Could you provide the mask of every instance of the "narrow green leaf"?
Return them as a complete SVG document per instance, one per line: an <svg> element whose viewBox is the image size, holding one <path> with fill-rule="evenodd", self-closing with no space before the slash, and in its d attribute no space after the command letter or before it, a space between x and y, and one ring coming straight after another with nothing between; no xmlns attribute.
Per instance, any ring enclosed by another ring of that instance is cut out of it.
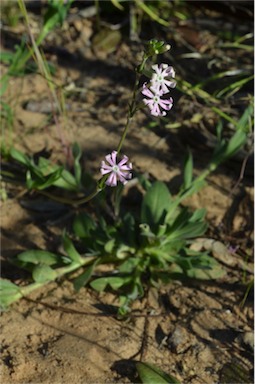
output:
<svg viewBox="0 0 255 384"><path fill-rule="evenodd" d="M171 203L171 196L167 187L164 183L160 181L156 181L149 189L145 195L142 202L141 215L141 223L145 223L149 225L154 231L157 229L158 225L163 224L165 216Z"/></svg>
<svg viewBox="0 0 255 384"><path fill-rule="evenodd" d="M141 0L135 0L136 5L142 9L147 15L160 24L167 27L169 26L169 22L165 21L164 19L160 18L154 10L152 10L152 8L147 5Z"/></svg>
<svg viewBox="0 0 255 384"><path fill-rule="evenodd" d="M168 239L172 241L175 240L180 239L184 240L185 239L194 238L200 236L202 236L205 232L207 228L207 224L203 222L199 222L193 223L191 222L183 227L177 230L176 230L169 235L168 234Z"/></svg>
<svg viewBox="0 0 255 384"><path fill-rule="evenodd" d="M42 181L42 179L38 179L32 180L29 182L29 188L32 189L42 190L47 188L55 184L57 180L61 177L62 170L60 167L58 170L54 172L47 176L46 175ZM27 180L28 182L28 179Z"/></svg>
<svg viewBox="0 0 255 384"><path fill-rule="evenodd" d="M229 141L226 148L225 155L225 156L223 157L228 158L234 155L244 144L246 142L247 136L242 130L238 130L232 137Z"/></svg>
<svg viewBox="0 0 255 384"><path fill-rule="evenodd" d="M193 160L192 153L189 151L186 157L184 165L184 189L188 189L191 185L193 176Z"/></svg>
<svg viewBox="0 0 255 384"><path fill-rule="evenodd" d="M253 105L249 105L246 109L241 117L238 122L237 126L237 130L241 130L244 132L248 133L249 131L249 123L251 120L254 114L254 110ZM252 125L251 123L250 125Z"/></svg>
<svg viewBox="0 0 255 384"><path fill-rule="evenodd" d="M221 117L233 124L235 126L237 126L237 124L236 120L235 120L230 116L221 110L221 109L214 106L213 108L212 106L212 110L216 113Z"/></svg>
<svg viewBox="0 0 255 384"><path fill-rule="evenodd" d="M180 384L178 380L163 371L159 368L152 364L140 362L139 361L136 365L137 370L140 378L141 379L143 384Z"/></svg>
<svg viewBox="0 0 255 384"><path fill-rule="evenodd" d="M11 157L20 163L27 166L30 164L30 159L24 154L20 151L17 150L13 148L11 148L10 153Z"/></svg>
<svg viewBox="0 0 255 384"><path fill-rule="evenodd" d="M75 248L71 240L67 235L64 231L63 236L63 246L66 252L73 262L81 263L81 257L80 255Z"/></svg>
<svg viewBox="0 0 255 384"><path fill-rule="evenodd" d="M120 4L119 0L111 0L112 4L120 10L123 11L124 9L124 7Z"/></svg>
<svg viewBox="0 0 255 384"><path fill-rule="evenodd" d="M78 291L87 284L93 273L95 268L99 263L101 259L97 259L91 266L86 269L86 271L79 275L73 282L75 290Z"/></svg>
<svg viewBox="0 0 255 384"><path fill-rule="evenodd" d="M96 225L95 223L90 216L85 213L79 213L75 218L73 224L73 230L76 236L81 237L79 238L84 238L89 236L91 231L94 229L95 229Z"/></svg>
<svg viewBox="0 0 255 384"><path fill-rule="evenodd" d="M74 177L70 172L65 169L63 169L61 175L61 177L56 180L53 184L53 185L70 191L74 191L77 190L77 185L76 181Z"/></svg>
<svg viewBox="0 0 255 384"><path fill-rule="evenodd" d="M192 223L203 220L204 219L206 214L206 209L204 208L200 208L202 209L197 209L192 215L189 220L189 222L194 222Z"/></svg>
<svg viewBox="0 0 255 384"><path fill-rule="evenodd" d="M238 129L228 142L224 142L222 139L222 141L216 149L213 155L210 166L214 169L221 163L236 154L242 147L245 143L247 139L247 135L243 130L239 129Z"/></svg>

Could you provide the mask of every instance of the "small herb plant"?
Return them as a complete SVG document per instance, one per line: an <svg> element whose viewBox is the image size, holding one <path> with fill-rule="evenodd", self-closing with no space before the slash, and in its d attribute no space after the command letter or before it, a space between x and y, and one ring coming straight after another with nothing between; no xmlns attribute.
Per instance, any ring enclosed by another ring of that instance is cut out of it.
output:
<svg viewBox="0 0 255 384"><path fill-rule="evenodd" d="M178 194L173 197L165 183L159 181L151 182L138 175L138 180L143 190L141 205L136 210L127 212L121 203L122 191L133 176L134 168L127 155L120 153L135 112L142 108L147 108L151 115L158 118L164 117L173 105L173 98L168 95L176 85L174 68L164 63L159 65L150 63L152 58L169 50L170 46L161 41L151 40L146 47L141 62L136 69L136 78L132 97L130 102L126 125L118 145L101 163L101 178L96 182L91 175L86 175L80 164L81 151L77 143L73 145L73 172L51 162L43 157L36 161L14 148L9 153L10 157L23 168L18 181L25 184L28 190L35 190L49 198L76 208L76 214L74 218L71 231L63 233L63 254L50 253L46 250L28 250L18 255L14 262L18 266L31 272L33 283L21 287L7 280L1 280L1 304L3 308L49 282L60 278L80 269L80 274L73 281L75 290L87 285L99 292L109 289L119 295L119 315L124 316L129 313L133 301L143 296L148 285L158 286L177 278L181 279L187 277L208 279L221 277L224 272L214 259L206 252L195 252L191 247L193 239L203 235L208 227L205 221L205 208L192 212L181 204L184 199L200 190L205 185L205 178L222 162L237 152L245 143L247 134L243 127L247 124L246 114L242 119L242 123L229 141L224 140L218 135L219 141L211 161L200 176L193 178L193 161L190 153L185 160L183 184ZM115 196L114 214L109 219L102 210L102 200L108 195L104 192L107 187ZM97 208L91 215L79 210L80 206L92 200ZM2 176L9 181L17 181L15 172L2 169ZM55 191L62 189L67 190L68 197L59 196ZM150 77L149 83L141 84L141 74ZM108 265L106 273L103 266ZM84 185L84 178L89 181Z"/></svg>

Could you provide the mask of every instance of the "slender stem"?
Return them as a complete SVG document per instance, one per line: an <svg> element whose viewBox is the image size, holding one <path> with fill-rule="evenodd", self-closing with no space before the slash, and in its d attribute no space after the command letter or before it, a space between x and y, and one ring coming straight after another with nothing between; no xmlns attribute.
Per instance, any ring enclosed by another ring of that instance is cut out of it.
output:
<svg viewBox="0 0 255 384"><path fill-rule="evenodd" d="M96 14L96 27L97 31L100 31L100 23L101 25L100 16L100 11L99 0L95 0Z"/></svg>
<svg viewBox="0 0 255 384"><path fill-rule="evenodd" d="M125 139L132 119L129 114L127 121L127 122L121 138L117 149L117 153L119 153L120 152Z"/></svg>
<svg viewBox="0 0 255 384"><path fill-rule="evenodd" d="M129 128L132 121L132 119L137 110L136 102L139 85L140 78L146 62L148 58L148 56L144 54L142 61L142 63L137 67L136 72L136 77L131 101L128 113L126 125L125 127L118 146L117 149L117 153L119 153L120 152L127 134Z"/></svg>
<svg viewBox="0 0 255 384"><path fill-rule="evenodd" d="M40 190L38 190L38 192L45 196L49 197L51 199L60 203L77 206L81 205L88 202L89 201L95 197L102 189L102 188L97 187L91 194L85 197L75 200L70 199L62 197L58 197L48 192Z"/></svg>

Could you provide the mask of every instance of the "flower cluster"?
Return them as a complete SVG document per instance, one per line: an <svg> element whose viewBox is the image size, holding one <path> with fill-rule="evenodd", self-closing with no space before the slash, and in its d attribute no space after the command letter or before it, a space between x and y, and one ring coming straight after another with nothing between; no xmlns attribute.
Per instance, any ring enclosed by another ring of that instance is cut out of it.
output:
<svg viewBox="0 0 255 384"><path fill-rule="evenodd" d="M152 68L154 72L152 76L150 86L148 87L145 82L143 85L142 94L148 98L144 98L143 101L149 108L153 116L165 116L167 111L171 109L173 105L173 101L172 97L168 98L161 98L169 92L169 88L174 88L176 85L176 81L172 80L175 76L174 68L165 64L158 65L153 65Z"/></svg>
<svg viewBox="0 0 255 384"><path fill-rule="evenodd" d="M117 151L113 151L112 153L105 156L106 162L102 160L101 167L101 174L104 175L109 174L109 176L106 181L106 185L114 187L118 184L117 183L118 179L121 183L126 184L128 180L132 178L132 175L130 171L132 170L132 165L131 163L127 164L128 160L129 160L127 156L124 155L122 159L117 164Z"/></svg>

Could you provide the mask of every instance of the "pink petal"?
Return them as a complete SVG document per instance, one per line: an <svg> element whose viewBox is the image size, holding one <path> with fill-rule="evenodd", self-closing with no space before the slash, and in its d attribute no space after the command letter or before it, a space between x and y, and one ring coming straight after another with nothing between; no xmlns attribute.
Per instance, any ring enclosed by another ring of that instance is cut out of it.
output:
<svg viewBox="0 0 255 384"><path fill-rule="evenodd" d="M152 69L158 74L160 74L161 71L159 66L156 64L154 65L152 65Z"/></svg>
<svg viewBox="0 0 255 384"><path fill-rule="evenodd" d="M102 160L101 167L103 169L105 169L111 171L112 170L112 166L111 166L107 164L103 161Z"/></svg>
<svg viewBox="0 0 255 384"><path fill-rule="evenodd" d="M105 156L106 159L108 163L112 166L116 165L115 164L112 159L112 154L109 154Z"/></svg>
<svg viewBox="0 0 255 384"><path fill-rule="evenodd" d="M113 151L112 154L111 154L114 165L116 165L117 151Z"/></svg>
<svg viewBox="0 0 255 384"><path fill-rule="evenodd" d="M130 171L132 168L132 164L130 163L129 165L125 165L121 166L120 171Z"/></svg>
<svg viewBox="0 0 255 384"><path fill-rule="evenodd" d="M106 182L107 185L110 186L116 186L117 184L117 177L116 173L112 172Z"/></svg>
<svg viewBox="0 0 255 384"><path fill-rule="evenodd" d="M151 111L151 114L155 116L159 116L160 114L160 112L159 105L155 103Z"/></svg>
<svg viewBox="0 0 255 384"><path fill-rule="evenodd" d="M112 170L113 169L108 170L103 168L102 167L100 171L102 175L104 175L111 172Z"/></svg>
<svg viewBox="0 0 255 384"><path fill-rule="evenodd" d="M122 160L118 163L119 168L120 167L125 164L128 160L128 157L125 155L124 155Z"/></svg>
<svg viewBox="0 0 255 384"><path fill-rule="evenodd" d="M151 100L145 99L143 99L143 101L148 107L149 105L149 108L153 107L154 102L151 98Z"/></svg>
<svg viewBox="0 0 255 384"><path fill-rule="evenodd" d="M170 110L172 108L173 102L170 100L160 100L159 104L162 108L166 110Z"/></svg>
<svg viewBox="0 0 255 384"><path fill-rule="evenodd" d="M119 173L118 175L120 182L122 182L124 184L128 183L127 182L127 180L125 179L129 178L129 179L131 178L127 176L129 175L123 175Z"/></svg>
<svg viewBox="0 0 255 384"><path fill-rule="evenodd" d="M143 87L142 94L150 98L153 98L154 96L152 92L146 87L146 83L144 83Z"/></svg>

